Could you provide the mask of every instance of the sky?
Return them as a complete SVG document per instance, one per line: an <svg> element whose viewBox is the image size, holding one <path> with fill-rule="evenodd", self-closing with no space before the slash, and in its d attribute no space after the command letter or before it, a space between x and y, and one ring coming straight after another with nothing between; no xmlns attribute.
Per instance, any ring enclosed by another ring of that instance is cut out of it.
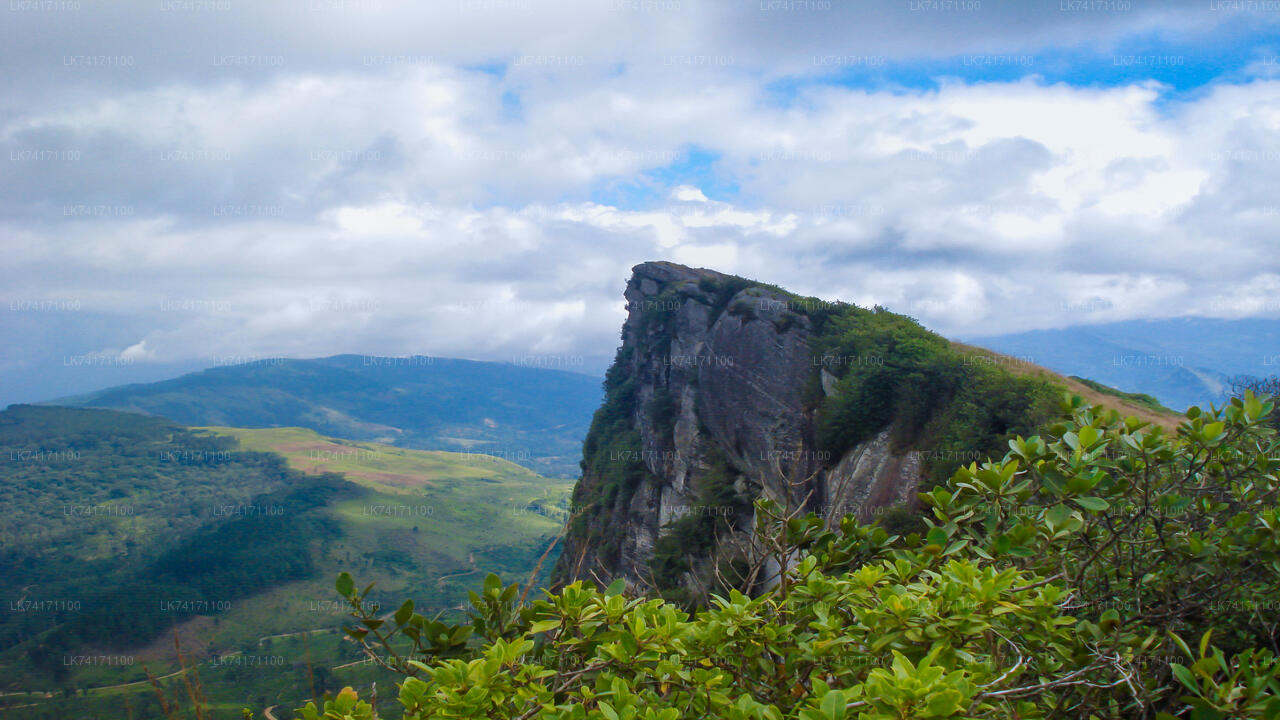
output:
<svg viewBox="0 0 1280 720"><path fill-rule="evenodd" d="M950 336L975 336L1143 318L1280 316L1280 0L1166 0L895 0L860 2L784 0L439 0L399 3L382 0L143 0L5 0L0 25L0 403L37 400L190 369L274 357L313 357L344 353L468 357L598 372L617 347L625 281L636 262L666 260L757 278L810 296L890 307Z"/></svg>

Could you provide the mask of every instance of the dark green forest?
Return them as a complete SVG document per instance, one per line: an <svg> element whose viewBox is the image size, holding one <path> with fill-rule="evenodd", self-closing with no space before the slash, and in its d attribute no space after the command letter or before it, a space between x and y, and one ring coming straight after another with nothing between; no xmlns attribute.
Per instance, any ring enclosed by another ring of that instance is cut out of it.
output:
<svg viewBox="0 0 1280 720"><path fill-rule="evenodd" d="M235 600L314 573L310 543L337 536L336 524L314 510L353 491L337 476L308 477L288 468L278 455L235 451L231 440L206 436L163 419L113 411L16 406L0 414L0 460L4 479L0 494L8 511L0 517L0 574L8 580L0 591L8 611L0 615L0 657L10 664L27 657L24 666L57 679L68 670L62 659L81 646L128 647L150 640L191 616L215 614Z"/></svg>

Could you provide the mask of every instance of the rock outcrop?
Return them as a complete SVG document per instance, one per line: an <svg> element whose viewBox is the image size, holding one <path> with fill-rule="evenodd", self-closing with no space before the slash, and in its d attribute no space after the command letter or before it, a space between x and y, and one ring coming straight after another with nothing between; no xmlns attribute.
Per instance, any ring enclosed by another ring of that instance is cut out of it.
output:
<svg viewBox="0 0 1280 720"><path fill-rule="evenodd" d="M762 495L811 510L832 521L847 513L870 519L877 509L912 501L923 472L920 452L892 453L887 430L836 458L822 452L816 440L817 405L834 384L825 358L815 355L813 320L795 297L778 289L712 271L653 261L636 266L624 292L629 311L622 333L622 345L606 384L607 396L584 450L584 473L574 493L575 511L555 573L557 583L587 577L604 583L620 577L639 589L654 585L654 546L683 516L732 515L743 532L753 526L751 501ZM605 435L610 429L631 439L624 447ZM704 557L714 557L720 548L710 547Z"/></svg>

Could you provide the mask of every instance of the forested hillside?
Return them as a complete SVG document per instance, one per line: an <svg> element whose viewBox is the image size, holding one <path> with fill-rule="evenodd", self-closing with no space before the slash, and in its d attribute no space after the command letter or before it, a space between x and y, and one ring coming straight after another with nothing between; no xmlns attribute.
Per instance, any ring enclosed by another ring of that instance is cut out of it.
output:
<svg viewBox="0 0 1280 720"><path fill-rule="evenodd" d="M493 456L422 451L326 438L308 430L197 429L155 417L104 410L14 405L0 415L0 495L8 511L0 516L0 603L0 708L13 707L13 717L53 717L131 702L139 718L162 717L143 667L157 676L174 676L161 684L179 691L184 663L203 675L206 693L223 708L266 700L289 703L309 696L315 676L322 691L378 677L351 644L337 641L343 609L325 590L339 570L362 569L388 593L411 593L434 612L455 613L472 579L488 572L525 580L563 522L569 485ZM174 654L174 632L178 632L185 661Z"/></svg>

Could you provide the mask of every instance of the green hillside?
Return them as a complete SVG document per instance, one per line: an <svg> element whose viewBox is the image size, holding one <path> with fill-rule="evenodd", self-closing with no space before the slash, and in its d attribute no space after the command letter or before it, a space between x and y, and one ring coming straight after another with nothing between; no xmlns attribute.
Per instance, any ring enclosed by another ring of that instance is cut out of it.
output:
<svg viewBox="0 0 1280 720"><path fill-rule="evenodd" d="M511 460L549 476L576 478L581 451L581 442L601 394L599 378L576 373L506 364L420 356L396 357L342 355L317 359L270 359L246 364L217 367L160 382L122 386L53 401L48 404L116 409L165 417L184 424L247 427L305 427L330 436L385 443L407 448L479 452Z"/></svg>
<svg viewBox="0 0 1280 720"><path fill-rule="evenodd" d="M296 707L318 677L320 690L370 682L379 676L337 632L345 612L332 596L332 577L347 569L379 584L372 597L414 596L424 612L450 614L484 571L523 581L562 526L570 482L548 479L514 463L483 455L410 450L392 446L331 439L305 429L188 428L160 418L102 410L15 406L0 414L0 492L10 512L0 515L0 571L5 612L0 619L0 708L9 707L9 717L75 717L78 712L116 712L127 697L138 718L162 716L143 667L160 677L180 671L173 632L215 706L225 706L227 718L244 703ZM180 675L160 681L172 690L183 689Z"/></svg>
<svg viewBox="0 0 1280 720"><path fill-rule="evenodd" d="M1070 376L1071 380L1075 380L1096 391L1122 399L1134 404L1164 413L1174 412L1160 403L1158 399L1148 394L1142 393L1125 392L1090 379L1077 376Z"/></svg>

